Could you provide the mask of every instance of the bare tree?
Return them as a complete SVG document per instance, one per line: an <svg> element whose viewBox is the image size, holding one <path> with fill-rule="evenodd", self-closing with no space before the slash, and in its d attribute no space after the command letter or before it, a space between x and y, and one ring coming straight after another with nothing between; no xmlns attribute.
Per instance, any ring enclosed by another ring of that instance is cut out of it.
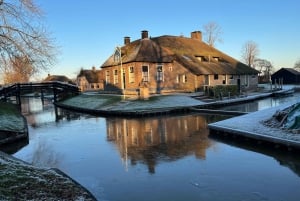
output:
<svg viewBox="0 0 300 201"><path fill-rule="evenodd" d="M31 66L31 69L27 75L28 70L19 70L20 73L23 73L30 77L43 71L48 70L51 65L55 62L56 55L55 48L52 44L52 41L40 22L42 18L42 11L34 4L33 0L0 0L0 68L4 74L8 76L10 73L14 74L17 66L19 68ZM16 60L18 64L16 66Z"/></svg>
<svg viewBox="0 0 300 201"><path fill-rule="evenodd" d="M263 59L255 59L253 65L254 68L259 71L259 81L262 82L269 82L271 78L271 74L273 73L274 69L274 68L271 62L267 60Z"/></svg>
<svg viewBox="0 0 300 201"><path fill-rule="evenodd" d="M254 67L254 62L257 57L259 54L259 50L258 46L255 42L251 41L247 41L242 48L242 59L248 66L253 67Z"/></svg>
<svg viewBox="0 0 300 201"><path fill-rule="evenodd" d="M204 32L205 40L210 46L215 47L216 42L222 42L221 36L222 32L222 30L220 26L216 23L214 22L210 22L205 25L204 26Z"/></svg>
<svg viewBox="0 0 300 201"><path fill-rule="evenodd" d="M300 58L295 62L294 66L294 70L295 69L299 71L300 71Z"/></svg>

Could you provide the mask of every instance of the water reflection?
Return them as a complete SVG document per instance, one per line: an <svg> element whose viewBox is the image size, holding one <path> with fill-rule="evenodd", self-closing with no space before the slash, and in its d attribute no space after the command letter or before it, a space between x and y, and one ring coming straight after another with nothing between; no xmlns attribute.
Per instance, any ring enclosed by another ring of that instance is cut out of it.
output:
<svg viewBox="0 0 300 201"><path fill-rule="evenodd" d="M272 107L274 107L287 103L292 103L298 101L299 101L300 95L300 94L299 92L295 93L291 96L281 97L271 97L258 100L256 100L246 103L241 104L222 107L222 109L232 111L233 111L254 112Z"/></svg>
<svg viewBox="0 0 300 201"><path fill-rule="evenodd" d="M218 119L225 119L221 116L210 116L210 119L208 116L191 115L187 116L160 117L158 118L134 119L107 118L106 122L107 126L107 140L115 142L122 158L127 168L128 163L135 165L139 162L147 165L149 173L155 173L155 167L158 161L170 161L179 159L188 155L195 155L196 158L201 159L206 159L206 150L214 143L208 138L208 134L207 124Z"/></svg>
<svg viewBox="0 0 300 201"><path fill-rule="evenodd" d="M6 153L9 154L13 154L15 153L24 147L29 144L29 139L21 139L23 140L19 140L13 143L5 144L0 145L0 149L1 151Z"/></svg>
<svg viewBox="0 0 300 201"><path fill-rule="evenodd" d="M237 147L241 148L245 150L249 150L254 152L261 153L265 155L270 156L277 160L281 166L284 166L290 169L297 175L300 177L300 164L299 151L295 150L292 151L294 152L289 152L287 149L283 148L277 147L271 143L263 142L258 141L249 139L242 137L233 136L229 135L223 136L225 135L218 134L214 132L210 132L210 133L209 137L215 141L225 143Z"/></svg>
<svg viewBox="0 0 300 201"><path fill-rule="evenodd" d="M80 119L80 114L76 113L56 107L53 104L51 99L46 99L42 102L40 98L22 98L21 106L23 115L25 115L27 119L28 125L32 126L33 127L43 126L45 124L49 123L49 120L54 118L51 117L55 116L55 122L57 122L65 119L69 121L72 120Z"/></svg>

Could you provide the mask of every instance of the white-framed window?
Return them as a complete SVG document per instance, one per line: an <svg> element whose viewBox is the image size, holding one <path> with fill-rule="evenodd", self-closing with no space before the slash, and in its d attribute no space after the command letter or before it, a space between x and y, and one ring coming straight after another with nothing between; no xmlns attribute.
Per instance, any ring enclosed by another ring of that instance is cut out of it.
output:
<svg viewBox="0 0 300 201"><path fill-rule="evenodd" d="M157 68L157 81L163 81L164 77L163 70L163 66L162 65L158 65Z"/></svg>
<svg viewBox="0 0 300 201"><path fill-rule="evenodd" d="M177 75L176 78L176 83L180 83L180 75Z"/></svg>
<svg viewBox="0 0 300 201"><path fill-rule="evenodd" d="M219 57L213 57L213 58L217 63L219 61Z"/></svg>
<svg viewBox="0 0 300 201"><path fill-rule="evenodd" d="M173 71L173 67L171 66L169 66L169 71L172 72Z"/></svg>
<svg viewBox="0 0 300 201"><path fill-rule="evenodd" d="M129 83L134 83L135 77L134 71L134 67L132 66L130 66L129 69Z"/></svg>
<svg viewBox="0 0 300 201"><path fill-rule="evenodd" d="M118 84L118 70L114 70L114 84Z"/></svg>
<svg viewBox="0 0 300 201"><path fill-rule="evenodd" d="M183 74L182 77L182 82L185 83L187 82L187 78L186 74Z"/></svg>
<svg viewBox="0 0 300 201"><path fill-rule="evenodd" d="M106 72L106 83L109 84L110 82L110 73L108 69Z"/></svg>
<svg viewBox="0 0 300 201"><path fill-rule="evenodd" d="M214 80L218 80L219 79L219 75L218 74L214 74Z"/></svg>
<svg viewBox="0 0 300 201"><path fill-rule="evenodd" d="M144 82L148 82L149 80L149 67L145 65L146 66L142 66L142 81Z"/></svg>

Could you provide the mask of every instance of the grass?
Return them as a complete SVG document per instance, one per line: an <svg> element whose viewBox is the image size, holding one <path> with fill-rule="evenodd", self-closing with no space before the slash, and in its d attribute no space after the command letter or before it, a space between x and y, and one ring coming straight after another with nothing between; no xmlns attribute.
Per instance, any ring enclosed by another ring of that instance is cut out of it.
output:
<svg viewBox="0 0 300 201"><path fill-rule="evenodd" d="M94 109L104 107L108 105L114 104L121 101L123 99L119 96L100 95L92 95L82 94L68 99L61 102L64 104L69 105L76 107L82 107L90 109Z"/></svg>
<svg viewBox="0 0 300 201"><path fill-rule="evenodd" d="M195 106L204 103L194 99L188 96L182 95L167 95L155 96L151 97L147 100L139 100L141 99L134 100L122 99L122 96L102 95L89 95L83 94L78 96L71 98L61 102L63 104L71 106L76 107L91 109L107 110L116 111L116 110L121 111L128 111L149 110L166 108L177 107Z"/></svg>
<svg viewBox="0 0 300 201"><path fill-rule="evenodd" d="M23 118L20 112L16 106L10 103L2 102L0 102L0 130L7 131L23 131L25 126L25 123Z"/></svg>
<svg viewBox="0 0 300 201"><path fill-rule="evenodd" d="M0 154L0 200L68 200L94 200L86 191L69 178L56 172L55 170L51 169L34 167L23 162L7 156L3 154Z"/></svg>

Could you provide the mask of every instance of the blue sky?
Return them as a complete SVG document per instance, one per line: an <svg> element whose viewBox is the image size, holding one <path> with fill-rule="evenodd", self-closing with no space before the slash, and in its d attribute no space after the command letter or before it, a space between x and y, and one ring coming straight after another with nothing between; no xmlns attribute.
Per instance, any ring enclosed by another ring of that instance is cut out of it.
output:
<svg viewBox="0 0 300 201"><path fill-rule="evenodd" d="M216 48L240 61L242 48L247 41L251 40L257 43L260 51L259 57L271 61L276 70L282 67L293 67L295 63L300 57L300 14L300 4L295 0L253 0L249 1L227 0L216 0L212 1L202 0L125 0L90 0L82 1L60 0L37 0L36 3L41 7L45 14L44 23L59 48L58 62L48 71L40 76L44 77L48 74L64 74L71 78L75 77L81 68L89 69L93 66L99 68L112 53L117 45L123 45L124 36L130 36L132 41L140 38L141 30L148 30L151 37L169 35L190 37L190 32L198 30L203 31L203 26L210 22L216 22L222 29L222 36L223 43L217 43Z"/></svg>

